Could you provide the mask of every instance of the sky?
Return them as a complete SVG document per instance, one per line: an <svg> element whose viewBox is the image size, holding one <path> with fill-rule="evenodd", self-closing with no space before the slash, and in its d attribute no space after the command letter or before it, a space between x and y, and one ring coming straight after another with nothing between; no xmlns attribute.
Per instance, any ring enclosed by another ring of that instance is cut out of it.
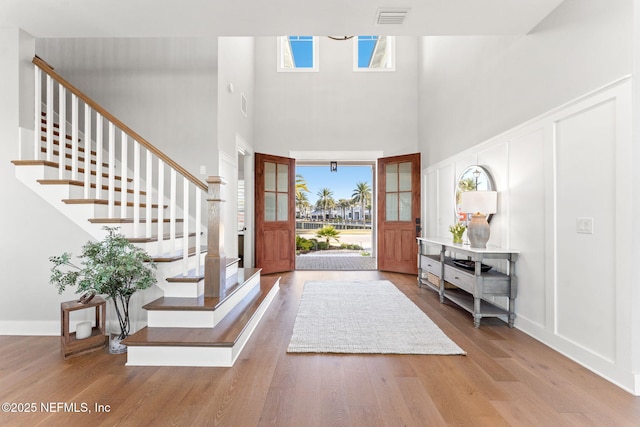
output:
<svg viewBox="0 0 640 427"><path fill-rule="evenodd" d="M367 182L372 189L372 166L341 166L338 161L338 167L336 172L331 172L329 165L319 166L300 166L296 165L296 175L302 175L306 181L310 193L307 193L307 197L310 203L315 204L318 199L317 192L324 188L329 188L333 193L333 200L346 199L351 199L358 182Z"/></svg>
<svg viewBox="0 0 640 427"><path fill-rule="evenodd" d="M290 36L290 43L296 68L313 68L313 57L312 36ZM375 45L378 36L359 36L365 39L358 41L358 68L368 68Z"/></svg>

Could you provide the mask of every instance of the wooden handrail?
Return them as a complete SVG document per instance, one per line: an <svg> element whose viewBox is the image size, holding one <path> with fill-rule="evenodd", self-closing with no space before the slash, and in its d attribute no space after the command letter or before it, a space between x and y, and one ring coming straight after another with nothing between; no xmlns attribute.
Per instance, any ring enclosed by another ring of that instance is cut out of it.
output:
<svg viewBox="0 0 640 427"><path fill-rule="evenodd" d="M208 191L207 184L198 179L173 160L126 125L74 86L65 80L64 78L54 71L53 67L37 56L31 61L37 66L72 93L82 100L93 109L109 120L116 126L130 137L138 142L181 174L198 187L204 191Z"/></svg>

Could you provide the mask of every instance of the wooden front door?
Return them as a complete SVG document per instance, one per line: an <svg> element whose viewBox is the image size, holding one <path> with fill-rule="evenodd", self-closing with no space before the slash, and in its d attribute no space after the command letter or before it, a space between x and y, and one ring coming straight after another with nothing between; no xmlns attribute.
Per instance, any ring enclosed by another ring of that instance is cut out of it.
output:
<svg viewBox="0 0 640 427"><path fill-rule="evenodd" d="M295 270L295 159L256 153L255 162L255 221L256 235L255 240L256 260L256 266L262 269L263 274Z"/></svg>
<svg viewBox="0 0 640 427"><path fill-rule="evenodd" d="M379 270L413 274L417 274L417 246L416 239L419 235L420 229L420 153L378 159L378 266Z"/></svg>

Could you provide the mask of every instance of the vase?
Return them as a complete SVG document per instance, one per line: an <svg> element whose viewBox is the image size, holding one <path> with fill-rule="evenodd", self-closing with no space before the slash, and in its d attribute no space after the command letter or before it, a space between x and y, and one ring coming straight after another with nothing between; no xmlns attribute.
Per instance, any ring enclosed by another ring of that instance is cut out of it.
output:
<svg viewBox="0 0 640 427"><path fill-rule="evenodd" d="M117 303L118 298L114 299L110 297L109 301L110 307L110 318L108 330L109 332L109 354L121 354L127 352L127 346L121 342L129 335L129 328L130 320L128 306L128 301L121 301Z"/></svg>
<svg viewBox="0 0 640 427"><path fill-rule="evenodd" d="M121 342L124 338L122 332L117 324L109 331L109 354L121 354L127 352L127 346Z"/></svg>
<svg viewBox="0 0 640 427"><path fill-rule="evenodd" d="M461 243L463 242L462 238L462 234L453 234L453 243Z"/></svg>

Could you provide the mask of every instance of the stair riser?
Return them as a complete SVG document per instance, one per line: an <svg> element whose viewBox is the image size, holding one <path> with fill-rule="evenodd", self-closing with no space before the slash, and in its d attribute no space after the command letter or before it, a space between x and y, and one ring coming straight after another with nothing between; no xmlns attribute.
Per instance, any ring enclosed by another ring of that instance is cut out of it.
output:
<svg viewBox="0 0 640 427"><path fill-rule="evenodd" d="M215 311L195 311L191 310L179 311L175 310L167 311L162 311L152 310L147 312L148 327L171 327L194 328L212 328L217 322L214 315Z"/></svg>
<svg viewBox="0 0 640 427"><path fill-rule="evenodd" d="M163 281L157 285L163 290L163 292L165 297L173 297L196 298L204 293L204 279L196 283L188 282L169 282Z"/></svg>
<svg viewBox="0 0 640 427"><path fill-rule="evenodd" d="M232 367L235 360L234 356L233 348L198 347L185 347L181 346L171 347L143 346L129 346L127 352L127 366L184 366L207 367Z"/></svg>

